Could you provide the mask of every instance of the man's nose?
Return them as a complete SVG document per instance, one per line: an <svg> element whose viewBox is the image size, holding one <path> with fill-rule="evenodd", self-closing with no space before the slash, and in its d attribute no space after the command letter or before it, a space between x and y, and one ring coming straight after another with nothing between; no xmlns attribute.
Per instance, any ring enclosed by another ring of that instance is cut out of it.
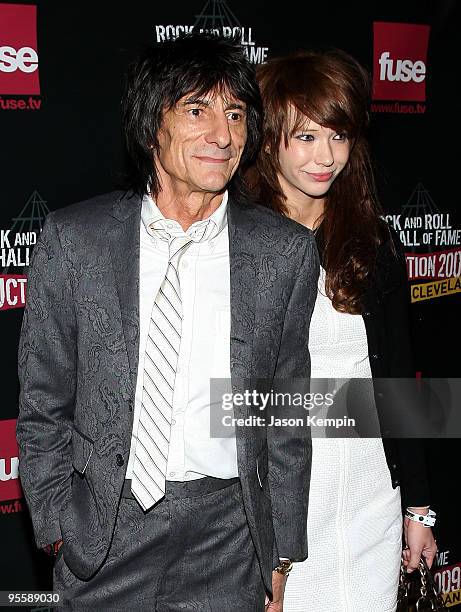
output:
<svg viewBox="0 0 461 612"><path fill-rule="evenodd" d="M219 114L213 117L208 131L206 135L206 139L207 143L215 145L222 149L228 147L231 143L231 135L230 128L227 116Z"/></svg>

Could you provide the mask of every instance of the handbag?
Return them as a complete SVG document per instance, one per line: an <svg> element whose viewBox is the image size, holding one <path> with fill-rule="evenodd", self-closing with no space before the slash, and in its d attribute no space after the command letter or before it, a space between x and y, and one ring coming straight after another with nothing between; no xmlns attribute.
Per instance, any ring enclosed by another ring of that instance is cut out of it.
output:
<svg viewBox="0 0 461 612"><path fill-rule="evenodd" d="M423 556L421 556L418 569L410 574L406 573L403 562L401 562L396 612L436 612L446 610L441 595L437 593L437 588L433 577Z"/></svg>

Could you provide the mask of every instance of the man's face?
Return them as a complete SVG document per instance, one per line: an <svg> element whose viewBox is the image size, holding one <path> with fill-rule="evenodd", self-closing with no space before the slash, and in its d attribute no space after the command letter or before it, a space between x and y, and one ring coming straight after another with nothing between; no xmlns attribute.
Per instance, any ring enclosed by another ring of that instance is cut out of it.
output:
<svg viewBox="0 0 461 612"><path fill-rule="evenodd" d="M172 190L215 193L223 190L237 169L247 138L247 124L246 105L232 96L215 92L211 92L200 98L193 94L182 97L172 109L165 111L161 127L158 134L159 154L154 158L163 190L169 185Z"/></svg>

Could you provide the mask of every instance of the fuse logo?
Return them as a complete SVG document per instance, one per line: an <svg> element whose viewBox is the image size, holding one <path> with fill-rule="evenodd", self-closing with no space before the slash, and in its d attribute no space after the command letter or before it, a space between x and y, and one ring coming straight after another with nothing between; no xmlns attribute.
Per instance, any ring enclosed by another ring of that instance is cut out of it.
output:
<svg viewBox="0 0 461 612"><path fill-rule="evenodd" d="M17 95L40 95L39 72L39 59L37 49L37 7L33 5L11 4L0 4L0 94Z"/></svg>
<svg viewBox="0 0 461 612"><path fill-rule="evenodd" d="M22 490L19 479L19 468L18 447L16 439L16 419L11 419L7 420L0 420L0 501L23 498Z"/></svg>
<svg viewBox="0 0 461 612"><path fill-rule="evenodd" d="M426 94L427 54L430 27L425 25L375 22L374 27L373 93L373 100L426 101Z"/></svg>
<svg viewBox="0 0 461 612"><path fill-rule="evenodd" d="M11 73L19 70L25 73L30 73L36 71L38 68L38 56L35 50L29 47L22 47L21 49L17 50L9 46L0 46L0 71L6 73Z"/></svg>
<svg viewBox="0 0 461 612"><path fill-rule="evenodd" d="M380 72L380 81L399 81L406 82L413 81L417 83L424 81L426 73L426 64L422 61L413 62L410 60L394 60L390 58L390 52L383 52L379 58Z"/></svg>

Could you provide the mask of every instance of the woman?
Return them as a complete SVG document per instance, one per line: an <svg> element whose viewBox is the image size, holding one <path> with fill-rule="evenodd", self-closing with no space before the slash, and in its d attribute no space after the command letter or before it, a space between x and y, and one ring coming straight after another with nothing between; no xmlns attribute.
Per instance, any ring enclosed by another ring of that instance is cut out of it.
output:
<svg viewBox="0 0 461 612"><path fill-rule="evenodd" d="M313 378L354 378L415 377L408 328L408 295L405 262L398 243L380 216L364 132L368 119L369 81L367 73L353 58L338 49L321 53L305 51L274 59L259 67L258 77L265 107L264 142L257 162L248 175L248 184L261 202L315 231L322 264L317 300L311 322L310 343ZM313 457L308 527L309 557L305 562L295 564L286 585L285 612L390 612L395 610L402 544L402 506L423 517L429 513L429 500L421 441L385 438L321 439L313 436ZM409 572L417 567L421 553L431 566L437 548L430 528L411 518L404 518L404 564ZM377 412L381 427L386 404L375 390Z"/></svg>

